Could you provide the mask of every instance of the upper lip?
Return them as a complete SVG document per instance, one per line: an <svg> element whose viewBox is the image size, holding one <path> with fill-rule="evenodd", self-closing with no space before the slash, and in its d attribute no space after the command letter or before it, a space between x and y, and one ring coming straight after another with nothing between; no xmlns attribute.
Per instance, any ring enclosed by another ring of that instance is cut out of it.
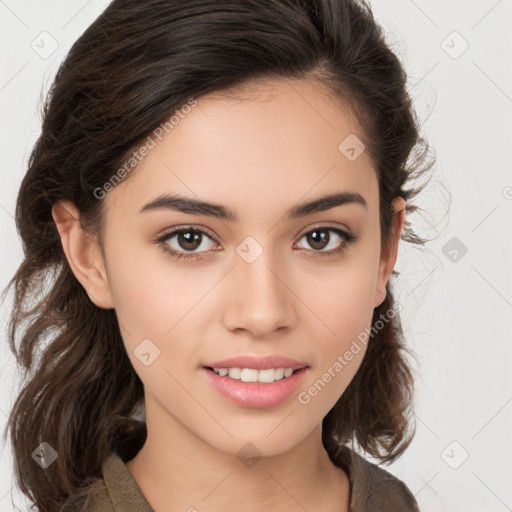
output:
<svg viewBox="0 0 512 512"><path fill-rule="evenodd" d="M258 357L247 355L242 355L209 363L204 366L214 368L248 368L261 370L261 369L284 368L291 368L295 370L308 366L307 363L302 362L280 355L271 355L263 357Z"/></svg>

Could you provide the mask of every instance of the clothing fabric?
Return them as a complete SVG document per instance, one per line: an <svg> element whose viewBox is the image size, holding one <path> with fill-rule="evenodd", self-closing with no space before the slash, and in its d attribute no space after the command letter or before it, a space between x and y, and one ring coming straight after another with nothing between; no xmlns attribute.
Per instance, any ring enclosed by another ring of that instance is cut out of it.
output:
<svg viewBox="0 0 512 512"><path fill-rule="evenodd" d="M332 461L347 473L350 483L351 494L350 501L350 512L419 512L418 505L413 495L404 482L377 465L368 461L347 446L340 446ZM103 477L91 486L87 502L81 512L154 512L135 481L129 472L124 460L117 453L112 453L103 465Z"/></svg>

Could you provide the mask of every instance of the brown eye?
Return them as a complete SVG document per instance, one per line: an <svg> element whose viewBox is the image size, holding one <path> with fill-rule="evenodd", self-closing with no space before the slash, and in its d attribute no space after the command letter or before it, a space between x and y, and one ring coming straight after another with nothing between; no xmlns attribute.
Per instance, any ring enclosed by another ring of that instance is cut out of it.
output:
<svg viewBox="0 0 512 512"><path fill-rule="evenodd" d="M306 249L311 248L312 252L316 252L323 255L328 255L340 252L349 244L357 240L356 234L345 232L344 230L327 226L322 226L313 229L306 233L300 239L304 239L309 247L301 247Z"/></svg>
<svg viewBox="0 0 512 512"><path fill-rule="evenodd" d="M188 250L194 250L198 248L201 244L202 238L202 233L190 231L183 231L176 234L176 239L181 249Z"/></svg>
<svg viewBox="0 0 512 512"><path fill-rule="evenodd" d="M211 236L201 229L195 228L186 228L175 229L156 240L168 252L174 255L187 256L187 252L191 255L199 255L202 253L212 249L216 244L216 243Z"/></svg>
<svg viewBox="0 0 512 512"><path fill-rule="evenodd" d="M317 250L321 250L325 248L328 244L330 240L329 231L324 229L315 230L310 232L306 235L305 235L308 243L313 249Z"/></svg>

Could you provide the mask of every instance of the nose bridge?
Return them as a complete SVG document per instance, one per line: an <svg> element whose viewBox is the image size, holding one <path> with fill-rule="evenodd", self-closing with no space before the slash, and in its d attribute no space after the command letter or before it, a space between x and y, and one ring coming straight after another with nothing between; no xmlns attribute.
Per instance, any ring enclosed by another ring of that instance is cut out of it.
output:
<svg viewBox="0 0 512 512"><path fill-rule="evenodd" d="M271 247L265 248L252 237L247 237L236 249L237 253L234 257L234 266L231 278L231 287L225 315L226 326L230 329L243 329L251 331L256 337L280 328L290 327L295 321L295 317L292 300L293 296L284 284L285 279L280 276L280 264L274 256L274 252Z"/></svg>

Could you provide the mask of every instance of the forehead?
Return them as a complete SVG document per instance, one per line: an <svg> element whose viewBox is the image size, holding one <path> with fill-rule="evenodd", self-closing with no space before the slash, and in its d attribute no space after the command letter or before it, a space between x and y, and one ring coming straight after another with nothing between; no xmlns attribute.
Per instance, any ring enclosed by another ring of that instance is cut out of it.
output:
<svg viewBox="0 0 512 512"><path fill-rule="evenodd" d="M185 109L160 136L161 140L153 135L154 146L132 172L130 179L118 185L106 195L107 206L123 211L123 215L135 215L144 203L163 193L176 193L228 205L239 214L239 218L261 218L263 211L276 214L304 198L314 197L335 191L353 190L360 193L371 206L378 201L378 188L376 176L371 160L364 150L355 160L352 153L346 153L347 146L361 144L364 135L350 113L334 100L318 82L281 80L244 89L219 92L199 98L195 106ZM362 146L354 148L359 153Z"/></svg>

